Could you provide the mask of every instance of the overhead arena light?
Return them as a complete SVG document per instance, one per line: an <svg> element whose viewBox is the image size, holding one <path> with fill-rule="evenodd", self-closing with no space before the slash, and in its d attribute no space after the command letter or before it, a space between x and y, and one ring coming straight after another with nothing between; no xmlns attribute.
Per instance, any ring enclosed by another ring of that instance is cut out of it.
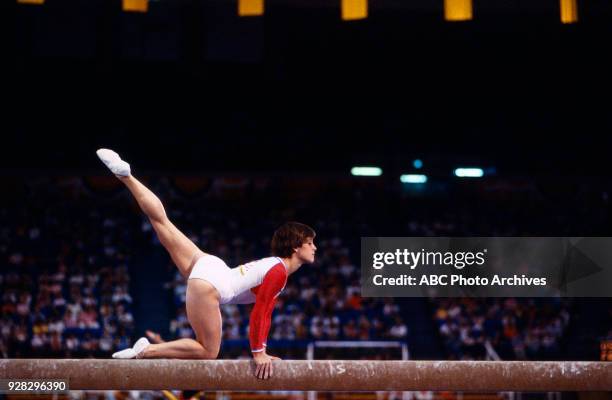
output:
<svg viewBox="0 0 612 400"><path fill-rule="evenodd" d="M368 0L341 0L341 16L342 20L356 20L363 19L367 18L368 14Z"/></svg>
<svg viewBox="0 0 612 400"><path fill-rule="evenodd" d="M562 24L569 24L578 22L578 17L577 0L560 0L560 16Z"/></svg>
<svg viewBox="0 0 612 400"><path fill-rule="evenodd" d="M468 21L473 19L473 13L472 0L444 0L444 10L445 20L450 21Z"/></svg>
<svg viewBox="0 0 612 400"><path fill-rule="evenodd" d="M478 178L483 176L484 172L482 168L458 168L454 170L454 172L455 176L463 178Z"/></svg>
<svg viewBox="0 0 612 400"><path fill-rule="evenodd" d="M238 0L238 16L263 16L264 12L264 0Z"/></svg>
<svg viewBox="0 0 612 400"><path fill-rule="evenodd" d="M122 10L125 12L137 12L146 13L148 10L148 0L123 0L122 3Z"/></svg>
<svg viewBox="0 0 612 400"><path fill-rule="evenodd" d="M426 175L420 174L405 174L400 176L400 180L402 183L421 184L426 183L428 179Z"/></svg>
<svg viewBox="0 0 612 400"><path fill-rule="evenodd" d="M351 174L354 176L381 176L382 174L382 169L378 167L364 166L356 166L351 169Z"/></svg>

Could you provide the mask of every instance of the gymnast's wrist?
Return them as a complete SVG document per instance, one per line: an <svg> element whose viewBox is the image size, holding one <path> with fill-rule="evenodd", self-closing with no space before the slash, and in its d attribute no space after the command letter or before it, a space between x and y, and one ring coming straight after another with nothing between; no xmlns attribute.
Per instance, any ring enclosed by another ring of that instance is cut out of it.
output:
<svg viewBox="0 0 612 400"><path fill-rule="evenodd" d="M264 347L263 349L258 351L256 350L251 350L253 358L256 359L264 357L267 357L267 355Z"/></svg>

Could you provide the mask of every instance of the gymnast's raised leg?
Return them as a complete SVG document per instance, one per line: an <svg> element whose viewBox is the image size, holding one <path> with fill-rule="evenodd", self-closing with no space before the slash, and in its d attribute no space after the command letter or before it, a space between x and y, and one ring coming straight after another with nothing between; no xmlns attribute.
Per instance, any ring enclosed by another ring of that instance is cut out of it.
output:
<svg viewBox="0 0 612 400"><path fill-rule="evenodd" d="M132 349L127 349L114 354L114 358L174 358L187 359L216 358L219 351L221 339L221 317L217 290L208 282L198 279L188 280L187 299L186 306L189 321L196 334L196 340L186 338L157 344L150 344L146 338L139 339ZM168 218L162 203L156 195L132 175L130 165L119 157L113 150L101 149L96 152L101 161L125 184L151 223L161 243L168 252L182 275L187 279L196 261L205 254L174 225Z"/></svg>

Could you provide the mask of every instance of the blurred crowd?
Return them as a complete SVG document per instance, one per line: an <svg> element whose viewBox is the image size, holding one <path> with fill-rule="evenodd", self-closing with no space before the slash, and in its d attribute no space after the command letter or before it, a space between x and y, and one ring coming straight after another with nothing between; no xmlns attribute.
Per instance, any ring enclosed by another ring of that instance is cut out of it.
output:
<svg viewBox="0 0 612 400"><path fill-rule="evenodd" d="M170 218L201 248L224 259L230 267L269 255L270 236L276 227L286 220L300 220L316 228L317 260L292 276L277 302L269 339L283 341L342 340L410 340L410 311L394 298L366 298L360 296L359 245L360 236L500 235L561 233L600 234L606 231L601 223L609 220L607 192L587 195L589 209L578 203L573 214L565 216L557 206L544 213L550 191L542 197L524 186L491 186L487 191L479 187L466 194L464 188L448 190L458 196L453 203L442 201L439 193L426 198L418 191L389 189L385 184L348 181L340 184L324 179L209 178L180 178L150 180L151 187L163 200ZM139 293L133 293L132 255L161 248L149 224L125 190L111 178L90 177L77 179L55 178L4 183L10 194L0 202L0 261L0 290L1 296L0 349L4 357L106 357L114 351L128 346L143 332L137 332L133 304ZM571 303L560 299L460 298L431 300L431 326L449 359L474 359L486 357L485 342L489 342L502 359L526 359L555 358L562 352L564 335L571 323ZM185 281L168 262L165 286L172 312L168 317L168 339L194 336L185 315ZM251 306L222 306L224 341L248 339L248 323ZM517 206L517 197L525 196L525 205Z"/></svg>
<svg viewBox="0 0 612 400"><path fill-rule="evenodd" d="M131 310L133 300L129 291L130 277L129 268L132 226L121 212L106 210L102 204L91 205L83 185L75 181L62 186L32 184L25 188L25 202L4 204L0 211L4 223L0 229L0 258L2 262L0 285L2 316L0 322L0 348L4 357L105 357L111 352L130 345L134 331L134 316Z"/></svg>
<svg viewBox="0 0 612 400"><path fill-rule="evenodd" d="M450 358L457 359L484 359L488 356L485 344L488 341L500 358L505 360L554 359L560 357L561 341L570 321L571 300L540 298L447 298L444 299L434 299L435 313L434 317L440 334Z"/></svg>

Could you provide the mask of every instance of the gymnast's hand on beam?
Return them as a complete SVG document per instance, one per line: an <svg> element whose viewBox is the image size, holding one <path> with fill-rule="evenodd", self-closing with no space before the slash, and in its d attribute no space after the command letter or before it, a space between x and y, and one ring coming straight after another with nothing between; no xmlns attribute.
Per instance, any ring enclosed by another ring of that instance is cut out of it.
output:
<svg viewBox="0 0 612 400"><path fill-rule="evenodd" d="M266 354L266 351L261 352L253 353L253 355L256 366L255 376L260 379L269 379L272 375L272 360L280 360L280 358Z"/></svg>

